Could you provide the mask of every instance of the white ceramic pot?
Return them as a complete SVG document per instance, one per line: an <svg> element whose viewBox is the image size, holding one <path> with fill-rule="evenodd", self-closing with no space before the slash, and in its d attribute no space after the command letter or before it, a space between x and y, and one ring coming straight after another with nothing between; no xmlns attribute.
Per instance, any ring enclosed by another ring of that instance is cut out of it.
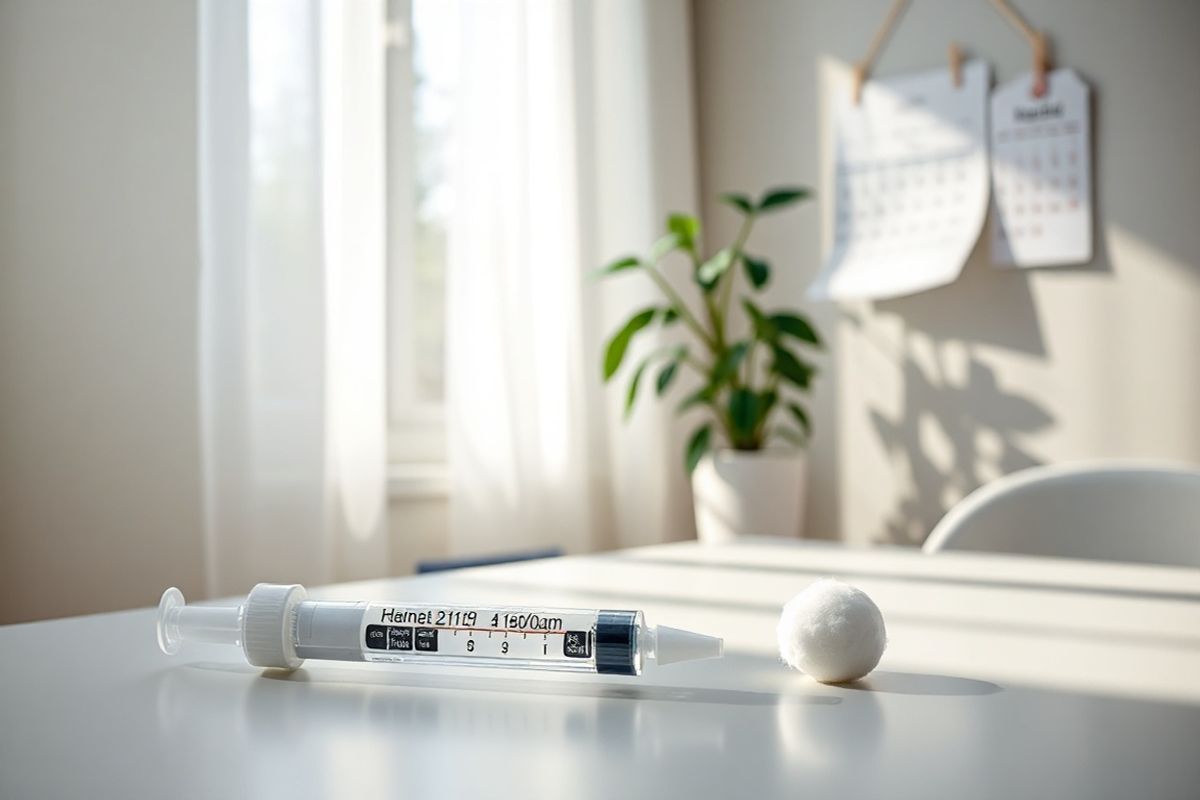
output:
<svg viewBox="0 0 1200 800"><path fill-rule="evenodd" d="M729 542L740 536L755 535L798 537L802 532L806 483L806 458L803 452L788 450L767 450L751 452L728 449L704 456L691 476L698 538L703 543Z"/></svg>

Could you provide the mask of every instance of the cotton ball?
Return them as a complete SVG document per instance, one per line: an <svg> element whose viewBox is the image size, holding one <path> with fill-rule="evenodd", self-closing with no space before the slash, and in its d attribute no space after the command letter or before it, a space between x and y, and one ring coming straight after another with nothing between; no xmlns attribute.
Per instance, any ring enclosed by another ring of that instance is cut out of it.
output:
<svg viewBox="0 0 1200 800"><path fill-rule="evenodd" d="M824 683L842 683L863 677L877 666L886 644L886 630L881 612L868 595L859 589L837 580L824 579L815 582L793 598L783 608L777 630L777 637L781 657L789 665Z"/></svg>

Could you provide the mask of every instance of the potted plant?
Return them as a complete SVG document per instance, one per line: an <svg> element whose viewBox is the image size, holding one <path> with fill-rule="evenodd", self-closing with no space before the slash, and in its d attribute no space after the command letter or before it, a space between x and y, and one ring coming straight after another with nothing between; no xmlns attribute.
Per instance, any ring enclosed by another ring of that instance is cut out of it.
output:
<svg viewBox="0 0 1200 800"><path fill-rule="evenodd" d="M691 370L699 379L677 405L679 413L701 407L708 418L688 437L684 462L692 480L698 534L702 541L717 541L745 534L798 535L801 529L805 467L803 449L811 432L810 418L801 399L810 390L816 367L804 357L804 351L823 347L817 331L805 315L793 310L763 310L749 293L740 293L738 307L745 313L745 335L736 335L730 324L738 272L744 272L748 288L760 293L771 278L768 261L745 250L756 220L812 197L809 189L788 187L769 190L756 202L744 194L723 194L720 199L741 214L742 223L733 243L706 258L702 253L699 221L693 216L672 213L667 220L667 233L652 246L647 257L627 256L602 267L600 275L639 273L649 278L662 293L666 304L649 306L634 313L607 343L603 358L604 380L611 381L617 374L636 335L654 325L685 325L693 342L668 345L650 352L630 373L625 403L626 418L634 407L645 373L655 367L654 388L658 397L668 394L682 370ZM662 261L674 251L687 255L703 309L695 312L664 276Z"/></svg>

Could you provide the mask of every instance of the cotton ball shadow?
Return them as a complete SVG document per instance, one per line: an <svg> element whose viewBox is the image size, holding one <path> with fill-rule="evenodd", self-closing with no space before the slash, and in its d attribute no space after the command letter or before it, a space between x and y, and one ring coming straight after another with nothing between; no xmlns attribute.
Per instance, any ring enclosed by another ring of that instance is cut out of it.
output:
<svg viewBox="0 0 1200 800"><path fill-rule="evenodd" d="M817 705L795 702L784 696L775 708L777 737L787 771L798 780L812 779L812 771L834 770L849 764L868 767L879 754L881 742L885 739L886 719L877 694L868 691L847 693L837 705ZM862 794L888 796L888 792L882 791ZM874 778L864 778L869 784Z"/></svg>
<svg viewBox="0 0 1200 800"><path fill-rule="evenodd" d="M886 630L882 614L877 606L865 592L838 580L822 579L813 583L789 601L783 608L777 630L780 657L790 666L823 683L846 683L864 677L878 665L886 644Z"/></svg>

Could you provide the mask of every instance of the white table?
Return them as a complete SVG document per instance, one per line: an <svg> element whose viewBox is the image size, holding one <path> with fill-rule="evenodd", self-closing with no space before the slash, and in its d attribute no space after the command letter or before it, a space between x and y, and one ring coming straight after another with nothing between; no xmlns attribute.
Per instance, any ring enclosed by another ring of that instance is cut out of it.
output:
<svg viewBox="0 0 1200 800"><path fill-rule="evenodd" d="M240 661L236 650L195 645L170 659L155 649L153 610L144 610L0 628L0 798L281 797L550 797L577 800L596 797L1193 798L1200 796L1200 571L1103 563L895 551L855 551L820 545L753 541L724 548L688 544L333 587L312 594L333 598L404 598L416 601L535 603L645 609L649 621L724 635L727 658L648 670L641 679L584 678L549 673L429 672L380 665L310 662L289 677L261 675ZM772 651L778 606L811 578L837 574L867 590L885 611L891 642L878 671L858 688L823 686L781 666Z"/></svg>

